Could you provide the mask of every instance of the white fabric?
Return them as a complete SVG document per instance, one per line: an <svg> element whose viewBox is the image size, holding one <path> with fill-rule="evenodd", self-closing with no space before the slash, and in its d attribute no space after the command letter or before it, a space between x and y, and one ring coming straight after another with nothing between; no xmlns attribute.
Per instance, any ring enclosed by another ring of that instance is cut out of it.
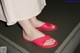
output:
<svg viewBox="0 0 80 53"><path fill-rule="evenodd" d="M32 18L33 17L38 15L42 10L46 4L46 1L44 0L1 0L2 4L2 5L6 16L7 17L2 19L1 17L0 20L4 21L4 19L6 19L5 20L7 23L7 25L12 25L16 23L18 21Z"/></svg>

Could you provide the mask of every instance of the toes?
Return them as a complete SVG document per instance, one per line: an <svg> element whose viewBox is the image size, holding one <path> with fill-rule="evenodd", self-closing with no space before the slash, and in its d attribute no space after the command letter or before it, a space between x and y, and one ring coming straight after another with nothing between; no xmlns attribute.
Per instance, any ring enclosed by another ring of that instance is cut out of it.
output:
<svg viewBox="0 0 80 53"><path fill-rule="evenodd" d="M55 28L55 25L50 24L52 25L52 28Z"/></svg>
<svg viewBox="0 0 80 53"><path fill-rule="evenodd" d="M47 40L44 44L44 46L49 46L55 43L55 40L51 39Z"/></svg>

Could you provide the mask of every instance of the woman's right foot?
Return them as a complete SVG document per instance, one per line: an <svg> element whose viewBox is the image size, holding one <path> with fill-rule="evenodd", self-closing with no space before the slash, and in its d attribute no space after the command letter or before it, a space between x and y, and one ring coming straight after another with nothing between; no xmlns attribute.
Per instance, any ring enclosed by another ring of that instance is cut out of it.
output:
<svg viewBox="0 0 80 53"><path fill-rule="evenodd" d="M43 22L39 20L35 20L37 21L31 21L33 26L39 30L47 30L45 31L55 30L59 27L58 26L50 23L48 22Z"/></svg>
<svg viewBox="0 0 80 53"><path fill-rule="evenodd" d="M21 20L21 21L18 21L18 23L20 24L23 30L23 29L25 34L23 35L23 38L25 38L27 40L27 39L32 42L38 45L39 44L40 47L40 44L42 44L42 46L46 47L46 46L52 46L53 45L54 46L54 44L58 41L54 40L53 38L50 37L50 36L48 36L42 33L43 33L36 29L34 26L31 24L30 20L27 19L27 20ZM41 42L38 43L38 41L36 41L36 40L41 40ZM27 36L28 35L28 36ZM35 41L34 40L35 40Z"/></svg>
<svg viewBox="0 0 80 53"><path fill-rule="evenodd" d="M39 20L35 17L31 18L30 20L33 26L39 30L43 30L48 31L55 30L59 27L57 25L49 23L50 22L44 22Z"/></svg>

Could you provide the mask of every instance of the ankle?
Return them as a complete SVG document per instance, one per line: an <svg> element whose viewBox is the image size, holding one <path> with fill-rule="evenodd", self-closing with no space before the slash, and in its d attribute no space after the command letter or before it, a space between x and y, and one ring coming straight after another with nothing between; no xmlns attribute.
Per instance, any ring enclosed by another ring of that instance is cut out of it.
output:
<svg viewBox="0 0 80 53"><path fill-rule="evenodd" d="M38 31L31 31L31 33L29 33L25 34L27 33L23 31L23 37L30 39L28 40L33 40L40 37L43 37L44 35L42 32Z"/></svg>

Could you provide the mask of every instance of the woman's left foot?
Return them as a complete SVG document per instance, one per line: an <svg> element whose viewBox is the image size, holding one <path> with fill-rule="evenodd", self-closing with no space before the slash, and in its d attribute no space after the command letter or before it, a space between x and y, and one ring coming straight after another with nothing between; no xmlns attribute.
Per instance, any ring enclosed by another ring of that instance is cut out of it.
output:
<svg viewBox="0 0 80 53"><path fill-rule="evenodd" d="M30 40L28 36L26 36L26 35L23 31L23 39L29 42L31 42L35 44L40 47L45 48L52 48L58 45L58 41L48 35L45 35L42 37L37 38L33 40Z"/></svg>

